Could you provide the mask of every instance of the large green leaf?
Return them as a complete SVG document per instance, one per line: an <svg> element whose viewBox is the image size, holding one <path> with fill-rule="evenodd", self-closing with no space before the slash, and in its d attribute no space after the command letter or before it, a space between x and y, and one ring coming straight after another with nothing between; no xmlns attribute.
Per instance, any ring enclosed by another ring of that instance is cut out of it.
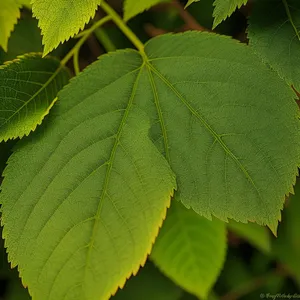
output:
<svg viewBox="0 0 300 300"><path fill-rule="evenodd" d="M39 20L39 27L41 28L43 36L44 51L44 55L47 54L59 45L59 43L63 42L76 35L95 14L96 9L101 2L101 0L87 0L83 1L79 0L72 1L64 0L32 0L32 8L34 16Z"/></svg>
<svg viewBox="0 0 300 300"><path fill-rule="evenodd" d="M144 263L164 218L173 190L176 186L174 176L163 156L158 151L148 137L149 123L148 117L133 104L138 96L137 89L141 76L141 58L136 52L128 51L104 57L74 80L60 93L58 105L54 107L48 121L28 138L22 141L9 161L9 165L6 169L1 196L3 207L2 223L10 260L13 266L18 265L23 281L28 287L33 299L47 299L93 300L106 299L125 283L126 278L137 271L140 265Z"/></svg>
<svg viewBox="0 0 300 300"><path fill-rule="evenodd" d="M125 0L124 5L124 19L127 21L133 17L154 6L160 3L164 3L172 1L170 0L145 0L141 1L131 0Z"/></svg>
<svg viewBox="0 0 300 300"><path fill-rule="evenodd" d="M128 281L123 289L118 291L116 295L111 298L111 300L179 300L183 292L183 291L170 280L161 273L152 263L148 262L145 267L141 268L136 276L132 276Z"/></svg>
<svg viewBox="0 0 300 300"><path fill-rule="evenodd" d="M10 260L20 268L22 277L35 299L104 299L124 283L126 277L136 271L150 249L169 202L169 198L175 186L173 175L166 163L148 138L148 134L174 170L178 180L178 191L176 198L203 216L210 218L212 214L224 220L232 218L245 222L249 220L268 225L275 232L285 194L291 192L300 158L300 131L299 114L292 90L272 71L267 68L248 47L228 38L208 33L188 32L184 34L161 36L149 41L142 55L132 49L104 56L63 90L47 122L34 133L20 143L16 152L11 156L5 175L1 197L5 238Z"/></svg>
<svg viewBox="0 0 300 300"><path fill-rule="evenodd" d="M157 266L176 283L200 298L206 298L210 289L216 281L224 262L226 253L226 230L225 223L218 220L210 221L200 216L191 210L186 209L182 204L174 201L168 212L167 216L153 249L151 256Z"/></svg>
<svg viewBox="0 0 300 300"><path fill-rule="evenodd" d="M231 218L244 222L248 220L267 225L275 232L284 200L284 195L290 192L296 176L300 157L300 128L298 108L294 100L294 93L277 75L260 62L248 47L228 38L208 33L190 32L180 35L167 35L155 38L146 45L146 54L148 58L145 63L138 91L141 96L138 105L152 117L152 136L158 146L165 155L177 177L179 189L176 197L187 206L191 206L195 211L204 216L210 218L212 214L223 220Z"/></svg>
<svg viewBox="0 0 300 300"><path fill-rule="evenodd" d="M18 19L20 16L20 12L19 8L20 8L19 2L18 4L16 0L1 0L0 3L0 47L2 47L5 51L7 50L7 46L8 40L13 29L15 24L16 24Z"/></svg>
<svg viewBox="0 0 300 300"><path fill-rule="evenodd" d="M214 18L213 28L214 28L218 25L224 20L232 14L235 10L248 2L248 0L215 0L214 2L214 6L215 6L213 14Z"/></svg>
<svg viewBox="0 0 300 300"><path fill-rule="evenodd" d="M50 58L43 59L38 55L29 55L19 58L0 67L0 141L26 136L37 127L48 113L54 102L60 89L68 82L69 76L67 69L61 66L58 60Z"/></svg>
<svg viewBox="0 0 300 300"><path fill-rule="evenodd" d="M263 1L256 1L253 11L250 18L250 25L248 30L249 42L252 47L262 59L270 65L283 78L290 84L293 84L296 89L300 90L300 33L299 29L300 23L300 2L297 0L290 0L286 1L278 0L265 0Z"/></svg>

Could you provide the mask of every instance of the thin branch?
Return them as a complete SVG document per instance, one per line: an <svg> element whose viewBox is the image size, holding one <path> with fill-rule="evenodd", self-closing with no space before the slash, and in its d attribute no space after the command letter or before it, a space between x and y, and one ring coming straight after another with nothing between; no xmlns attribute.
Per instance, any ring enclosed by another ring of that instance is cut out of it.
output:
<svg viewBox="0 0 300 300"><path fill-rule="evenodd" d="M176 0L168 4L170 5L176 9L181 17L184 21L186 26L186 28L193 30L204 31L211 31L199 24L195 18Z"/></svg>

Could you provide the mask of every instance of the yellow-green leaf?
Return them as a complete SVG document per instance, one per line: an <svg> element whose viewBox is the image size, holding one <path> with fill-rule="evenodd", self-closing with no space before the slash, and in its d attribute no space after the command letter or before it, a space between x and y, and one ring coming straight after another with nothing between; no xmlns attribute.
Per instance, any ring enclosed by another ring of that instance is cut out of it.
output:
<svg viewBox="0 0 300 300"><path fill-rule="evenodd" d="M168 276L175 282L183 288L202 299L207 297L210 290L217 278L224 263L226 252L226 224L218 220L210 221L200 216L193 211L185 208L181 203L173 201L159 235L155 243L151 256L156 265Z"/></svg>
<svg viewBox="0 0 300 300"><path fill-rule="evenodd" d="M0 47L2 47L6 52L7 50L7 46L8 40L13 29L15 24L16 24L18 19L20 16L20 9L19 11L20 6L16 0L1 0L0 3Z"/></svg>
<svg viewBox="0 0 300 300"><path fill-rule="evenodd" d="M87 0L83 1L79 0L72 1L66 0L32 0L32 8L34 16L39 20L39 27L41 28L43 36L44 56L54 49L61 43L67 40L75 35L84 28L85 24L89 22L90 19L94 17L96 9L101 2L101 0Z"/></svg>

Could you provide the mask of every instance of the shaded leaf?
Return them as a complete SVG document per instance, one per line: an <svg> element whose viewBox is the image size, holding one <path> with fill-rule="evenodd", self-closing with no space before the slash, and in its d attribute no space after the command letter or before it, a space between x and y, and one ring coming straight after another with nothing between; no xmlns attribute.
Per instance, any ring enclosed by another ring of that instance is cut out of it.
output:
<svg viewBox="0 0 300 300"><path fill-rule="evenodd" d="M82 1L78 0L74 1L56 0L46 0L42 1L38 0L32 0L32 8L34 16L39 20L39 27L41 28L43 36L44 56L54 49L61 43L67 40L75 35L88 23L90 19L94 17L96 9L101 2L101 0L88 0Z"/></svg>
<svg viewBox="0 0 300 300"><path fill-rule="evenodd" d="M156 265L168 276L175 282L183 288L201 298L207 298L209 292L216 280L224 263L226 252L226 228L224 223L218 220L210 221L200 216L191 210L186 209L182 204L174 201L169 210L165 221L158 237L155 243L151 256Z"/></svg>
<svg viewBox="0 0 300 300"><path fill-rule="evenodd" d="M178 300L183 293L182 290L160 272L152 263L148 262L144 267L140 269L137 275L130 278L123 289L118 291L116 295L111 298L111 300L163 300Z"/></svg>
<svg viewBox="0 0 300 300"><path fill-rule="evenodd" d="M265 62L269 64L275 71L291 85L292 83L296 89L300 90L300 58L299 54L300 50L300 33L299 29L300 23L300 1L288 0L287 2L280 0L265 0L263 1L256 1L250 19L250 25L248 29L249 44Z"/></svg>
<svg viewBox="0 0 300 300"><path fill-rule="evenodd" d="M267 225L275 232L285 197L292 189L300 159L300 128L298 107L294 100L294 93L277 75L266 67L248 47L228 38L214 34L201 32L188 32L184 34L160 36L150 41L145 48L146 54L149 58L144 67L145 71L141 76L141 83L138 87L140 106L152 119L153 126L151 132L152 137L169 162L177 177L179 187L175 197L188 207L192 207L195 211L209 219L212 214L223 220L230 218L244 222L248 220Z"/></svg>
<svg viewBox="0 0 300 300"><path fill-rule="evenodd" d="M54 102L60 89L68 82L69 74L67 70L60 65L59 61L51 58L42 59L39 55L27 55L7 63L0 67L0 141L26 136L37 127L48 113Z"/></svg>

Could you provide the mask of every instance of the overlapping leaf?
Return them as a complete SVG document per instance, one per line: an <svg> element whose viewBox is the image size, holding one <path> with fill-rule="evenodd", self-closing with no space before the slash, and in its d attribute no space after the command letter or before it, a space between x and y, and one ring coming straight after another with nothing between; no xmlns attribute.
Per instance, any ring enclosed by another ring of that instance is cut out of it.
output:
<svg viewBox="0 0 300 300"><path fill-rule="evenodd" d="M0 67L0 141L26 136L37 127L48 113L54 102L60 89L68 82L69 74L67 70L60 65L59 61L51 58L42 59L39 55L29 55L19 58Z"/></svg>
<svg viewBox="0 0 300 300"><path fill-rule="evenodd" d="M39 21L39 27L41 28L43 36L43 43L45 46L44 51L44 55L48 54L52 50L57 47L60 43L65 41L79 32L79 30L83 29L86 23L93 17L98 6L101 2L101 0L87 0L83 1L79 0L72 1L60 0L32 0L32 7L33 13Z"/></svg>
<svg viewBox="0 0 300 300"><path fill-rule="evenodd" d="M145 259L161 223L175 185L173 174L156 147L164 156L177 176L178 188L176 198L203 216L210 218L212 214L224 220L231 218L245 222L249 220L268 225L275 232L285 194L291 192L300 159L300 133L299 114L292 90L272 71L267 68L248 47L228 38L208 33L190 32L184 34L160 36L147 43L144 53L128 50L105 56L75 79L60 95L60 99L47 123L19 145L18 149L10 159L5 175L1 197L5 238L10 260L19 267L24 281L29 286L33 299L58 300L64 299L81 300L107 299ZM156 146L148 139L148 133Z"/></svg>
<svg viewBox="0 0 300 300"><path fill-rule="evenodd" d="M2 0L0 3L0 47L2 47L6 52L7 48L7 45L9 37L17 21L20 16L20 4L15 0Z"/></svg>
<svg viewBox="0 0 300 300"><path fill-rule="evenodd" d="M130 0L125 0L124 5L124 19L127 21L133 17L154 6L160 3L164 3L172 1L170 0L146 0L142 1Z"/></svg>
<svg viewBox="0 0 300 300"><path fill-rule="evenodd" d="M210 221L200 216L191 210L186 209L182 204L174 201L168 212L167 217L154 246L151 257L157 266L180 286L202 299L207 297L208 293L215 282L219 274L224 262L226 253L226 234L225 223L218 220Z"/></svg>
<svg viewBox="0 0 300 300"><path fill-rule="evenodd" d="M218 25L224 20L232 14L235 10L248 2L248 0L215 0L214 2L214 6L215 6L213 14L214 18L213 28L214 28Z"/></svg>
<svg viewBox="0 0 300 300"><path fill-rule="evenodd" d="M244 222L251 220L261 224L266 224L275 232L284 200L284 195L292 190L300 157L300 128L298 108L294 100L294 93L277 75L262 64L248 47L227 38L207 33L190 32L182 35L166 35L154 39L146 45L146 53L148 57L138 90L140 94L140 107L152 115L152 136L167 158L177 177L179 189L176 197L187 206L191 206L196 212L209 218L212 214L223 220L231 218Z"/></svg>
<svg viewBox="0 0 300 300"><path fill-rule="evenodd" d="M300 33L299 29L300 23L300 2L296 0L267 0L263 1L257 1L254 6L253 12L250 18L250 25L248 30L249 42L250 44L260 57L272 67L283 78L290 84L293 84L296 89L300 90L300 58L299 54L300 48Z"/></svg>
<svg viewBox="0 0 300 300"><path fill-rule="evenodd" d="M140 264L144 263L170 203L170 197L176 185L173 174L164 158L148 138L149 121L146 115L135 106L137 87L141 75L140 71L141 59L138 53L128 51L105 57L78 77L60 94L59 104L53 108L53 112L45 126L41 127L28 139L23 141L12 157L6 170L2 193L4 235L12 265L18 264L23 281L28 286L33 299L54 299L91 300L106 299L124 284L126 278L139 269Z"/></svg>

